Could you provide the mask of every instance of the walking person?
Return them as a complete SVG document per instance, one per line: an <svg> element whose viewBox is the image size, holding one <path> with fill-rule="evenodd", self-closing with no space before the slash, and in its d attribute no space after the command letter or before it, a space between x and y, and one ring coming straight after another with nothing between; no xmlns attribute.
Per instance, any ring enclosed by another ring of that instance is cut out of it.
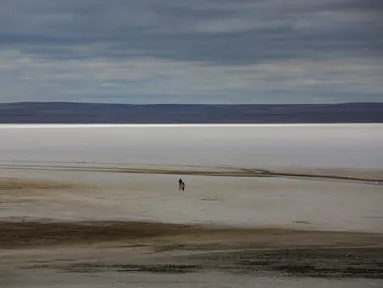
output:
<svg viewBox="0 0 383 288"><path fill-rule="evenodd" d="M183 181L180 177L178 181L179 185L179 190L183 189L182 188L182 185Z"/></svg>

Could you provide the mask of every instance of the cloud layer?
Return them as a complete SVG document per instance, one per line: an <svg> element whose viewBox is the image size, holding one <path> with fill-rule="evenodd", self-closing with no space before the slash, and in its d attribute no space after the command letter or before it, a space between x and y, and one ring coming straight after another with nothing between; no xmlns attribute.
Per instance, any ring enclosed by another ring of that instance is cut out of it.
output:
<svg viewBox="0 0 383 288"><path fill-rule="evenodd" d="M133 1L117 0L2 0L0 7L0 84L2 88L0 102L27 101L71 101L145 103L301 103L367 101L383 101L383 2L379 0L320 0L316 1L298 0L283 1L279 0L168 0L164 1L148 0Z"/></svg>

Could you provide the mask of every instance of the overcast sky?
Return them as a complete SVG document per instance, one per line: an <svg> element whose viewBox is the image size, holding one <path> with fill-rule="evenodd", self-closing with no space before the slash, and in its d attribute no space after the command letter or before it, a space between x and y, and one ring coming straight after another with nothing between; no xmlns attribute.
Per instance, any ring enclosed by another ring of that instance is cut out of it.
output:
<svg viewBox="0 0 383 288"><path fill-rule="evenodd" d="M130 103L312 103L366 101L383 101L383 0L0 0L0 102L37 101L62 101Z"/></svg>

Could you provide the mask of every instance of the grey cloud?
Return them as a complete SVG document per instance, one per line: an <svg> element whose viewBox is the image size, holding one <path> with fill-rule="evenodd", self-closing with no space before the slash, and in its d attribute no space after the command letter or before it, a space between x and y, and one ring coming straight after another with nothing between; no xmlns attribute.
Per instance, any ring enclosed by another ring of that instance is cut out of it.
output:
<svg viewBox="0 0 383 288"><path fill-rule="evenodd" d="M195 0L64 0L2 0L0 7L0 81L3 91L0 101L35 99L78 100L104 99L108 101L156 102L178 101L191 102L298 102L309 102L319 98L334 102L338 99L381 99L383 87L379 78L383 68L383 1L379 0ZM282 99L287 93L289 98Z"/></svg>
<svg viewBox="0 0 383 288"><path fill-rule="evenodd" d="M162 1L147 0L133 1L115 0L111 1L91 0L74 1L42 0L33 1L25 0L3 0L0 10L0 45L3 47L12 45L23 51L43 57L69 57L126 57L133 54L144 55L166 59L210 62L216 64L255 63L287 58L326 58L342 54L356 57L381 55L383 50L382 35L382 23L378 16L383 16L381 1L341 0L304 1L300 0L286 1L271 0L267 1L232 0ZM90 49L91 55L84 55L71 48L78 45L95 45L106 49Z"/></svg>

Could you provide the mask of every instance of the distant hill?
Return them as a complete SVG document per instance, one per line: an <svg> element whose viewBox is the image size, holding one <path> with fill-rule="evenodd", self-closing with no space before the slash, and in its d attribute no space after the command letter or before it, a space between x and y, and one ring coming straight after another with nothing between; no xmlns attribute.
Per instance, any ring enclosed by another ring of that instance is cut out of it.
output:
<svg viewBox="0 0 383 288"><path fill-rule="evenodd" d="M238 123L383 123L383 103L355 103L333 104L265 105L186 105L170 104L148 105L108 104L82 103L48 102L44 103L36 102L12 103L0 104L0 123L110 123Z"/></svg>

